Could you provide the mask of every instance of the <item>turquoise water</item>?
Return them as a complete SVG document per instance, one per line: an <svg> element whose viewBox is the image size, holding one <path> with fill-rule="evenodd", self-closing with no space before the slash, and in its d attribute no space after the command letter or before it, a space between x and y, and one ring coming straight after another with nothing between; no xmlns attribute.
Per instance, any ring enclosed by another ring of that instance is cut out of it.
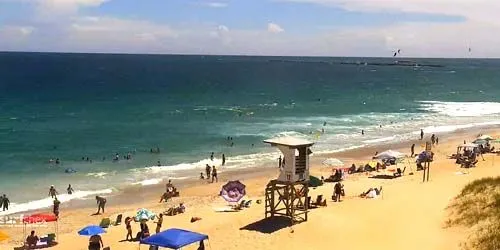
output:
<svg viewBox="0 0 500 250"><path fill-rule="evenodd" d="M130 185L149 185L168 178L184 178L197 176L206 163L219 166L222 152L228 157L227 165L219 169L243 168L266 164L278 157L275 150L263 144L262 140L270 137L289 135L304 137L316 141L314 152L329 152L343 149L411 139L423 127L427 133L447 132L462 128L500 124L499 60L413 59L417 67L373 65L383 63L393 63L394 59L360 58L301 58L137 55L10 53L0 53L0 191L8 194L19 209L44 205L47 186L54 185L62 192L69 182L84 196ZM151 154L149 149L160 147L161 154ZM49 163L50 159L60 158L61 164ZM211 152L215 152L216 160L212 163L209 158ZM124 160L123 156L130 152L132 160ZM75 169L76 173L65 174L67 168ZM117 152L121 161L111 161ZM362 62L358 65L349 65L344 62ZM93 162L81 161L88 156ZM440 65L444 67L429 67L424 65ZM232 137L233 147L226 137ZM362 129L367 133L363 136L359 133ZM154 167L159 160L161 167Z"/></svg>

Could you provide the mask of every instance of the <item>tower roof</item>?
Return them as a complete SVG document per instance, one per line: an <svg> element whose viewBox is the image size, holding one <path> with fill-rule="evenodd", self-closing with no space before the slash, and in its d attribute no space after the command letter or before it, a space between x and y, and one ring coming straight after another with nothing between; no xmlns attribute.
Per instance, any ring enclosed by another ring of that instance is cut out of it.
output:
<svg viewBox="0 0 500 250"><path fill-rule="evenodd" d="M271 144L272 146L281 145L290 147L294 148L303 147L309 147L313 145L314 143L307 140L293 137L277 137L279 138L274 138L265 140L262 142Z"/></svg>

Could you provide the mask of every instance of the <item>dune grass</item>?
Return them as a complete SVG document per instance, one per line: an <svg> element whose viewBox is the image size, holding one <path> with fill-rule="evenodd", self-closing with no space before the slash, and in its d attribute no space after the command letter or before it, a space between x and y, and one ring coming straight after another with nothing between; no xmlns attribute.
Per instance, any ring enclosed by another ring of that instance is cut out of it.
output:
<svg viewBox="0 0 500 250"><path fill-rule="evenodd" d="M447 222L447 226L464 226L471 229L472 233L462 245L465 250L500 250L500 177L489 177L474 181L467 185L448 207L450 213L450 218Z"/></svg>

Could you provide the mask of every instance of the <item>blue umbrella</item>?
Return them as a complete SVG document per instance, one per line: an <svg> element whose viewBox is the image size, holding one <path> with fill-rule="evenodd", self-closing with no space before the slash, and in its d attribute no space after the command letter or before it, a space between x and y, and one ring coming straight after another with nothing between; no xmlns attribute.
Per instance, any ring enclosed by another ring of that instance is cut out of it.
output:
<svg viewBox="0 0 500 250"><path fill-rule="evenodd" d="M81 229L78 233L79 235L84 236L90 236L102 234L107 232L102 228L99 226L95 225L91 225Z"/></svg>

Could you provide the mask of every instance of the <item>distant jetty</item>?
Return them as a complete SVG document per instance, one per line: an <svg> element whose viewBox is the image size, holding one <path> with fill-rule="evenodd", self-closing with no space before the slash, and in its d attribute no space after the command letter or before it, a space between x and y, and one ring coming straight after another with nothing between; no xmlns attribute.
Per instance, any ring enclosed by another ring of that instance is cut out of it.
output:
<svg viewBox="0 0 500 250"><path fill-rule="evenodd" d="M303 60L299 60L273 59L268 61L270 62L293 63L317 64L326 64L333 65L338 64L345 65L368 66L388 66L411 67L432 67L434 68L445 67L444 65L436 64L419 63L414 61L406 60L399 60L391 62L366 62L360 61L352 62L346 61L348 62L337 62L325 61Z"/></svg>

